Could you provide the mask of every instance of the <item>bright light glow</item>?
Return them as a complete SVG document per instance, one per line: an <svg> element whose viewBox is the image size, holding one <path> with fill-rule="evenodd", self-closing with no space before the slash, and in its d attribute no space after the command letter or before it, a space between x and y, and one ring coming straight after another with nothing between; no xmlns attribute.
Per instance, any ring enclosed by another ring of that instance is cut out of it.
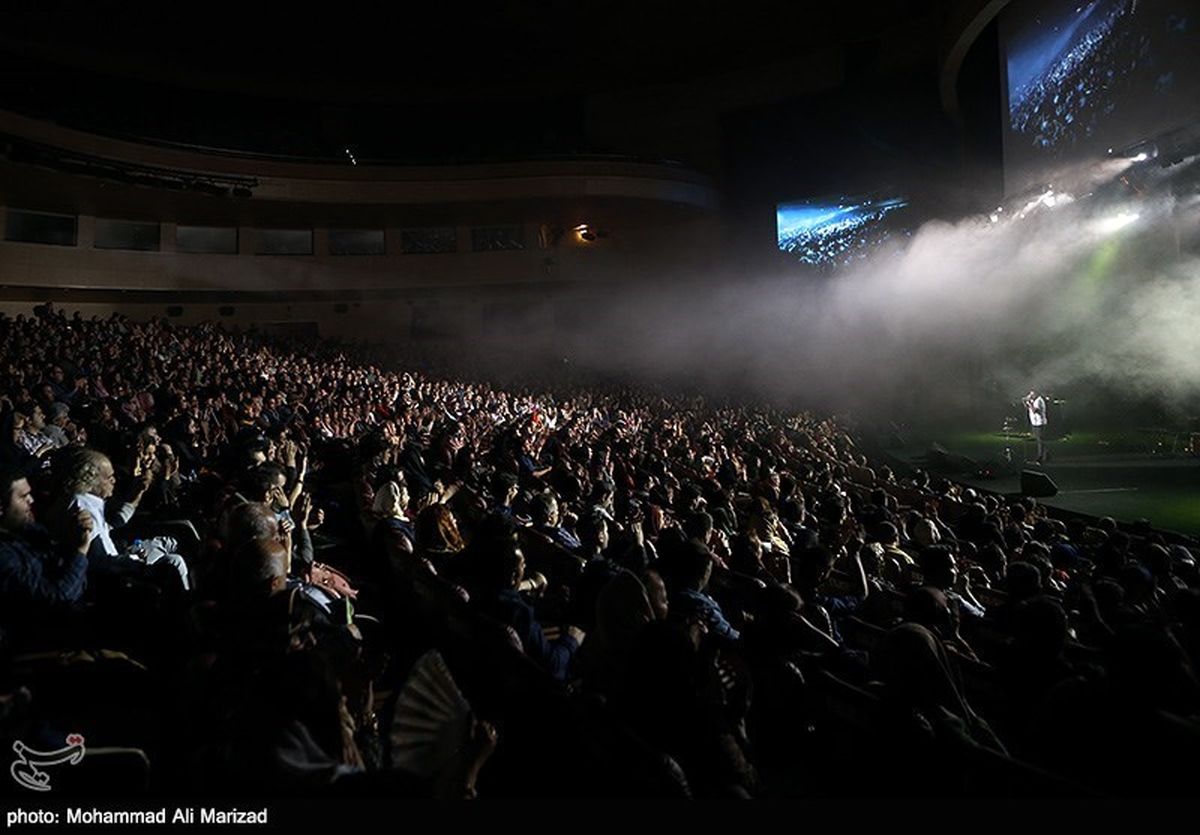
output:
<svg viewBox="0 0 1200 835"><path fill-rule="evenodd" d="M1052 209L1073 202L1075 198L1069 193L1055 193L1051 186L1044 192L1033 198L1014 215L1014 219L1019 220L1023 219L1036 209L1043 206Z"/></svg>
<svg viewBox="0 0 1200 835"><path fill-rule="evenodd" d="M1095 222L1095 229L1102 234L1111 234L1130 225L1140 218L1140 214L1136 212L1130 212L1126 211L1113 216L1101 219Z"/></svg>
<svg viewBox="0 0 1200 835"><path fill-rule="evenodd" d="M1141 152L1132 158L1132 162L1140 162L1144 161L1148 159L1148 154L1145 152Z"/></svg>

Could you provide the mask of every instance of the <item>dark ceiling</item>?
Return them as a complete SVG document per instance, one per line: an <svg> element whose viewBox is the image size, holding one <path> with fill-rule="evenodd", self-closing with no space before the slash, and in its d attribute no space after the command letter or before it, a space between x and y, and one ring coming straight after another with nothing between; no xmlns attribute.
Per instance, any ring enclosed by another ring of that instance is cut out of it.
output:
<svg viewBox="0 0 1200 835"><path fill-rule="evenodd" d="M597 153L676 160L712 169L712 160L691 155L677 135L651 136L640 131L636 106L627 114L611 103L630 101L653 85L694 82L748 70L739 80L747 95L726 95L725 110L765 101L758 87L772 78L775 100L793 98L841 81L848 93L893 82L888 71L869 69L883 53L935 66L946 9L958 0L884 0L868 3L694 0L690 2L584 2L397 3L380 6L276 4L273 10L206 5L50 2L10 4L0 13L0 108L111 136L224 150L339 161L459 162ZM685 86L667 106L686 112L694 88ZM594 102L607 102L605 127L597 129ZM821 80L809 79L816 61Z"/></svg>
<svg viewBox="0 0 1200 835"><path fill-rule="evenodd" d="M40 63L185 88L315 101L404 101L486 95L542 97L603 91L692 78L793 58L834 44L867 41L897 25L924 18L935 37L943 0L885 0L881 2L715 2L711 0L684 2L541 2L520 0L485 4L435 2L378 6L277 4L274 11L161 2L150 8L114 3L71 4L54 2L10 4L0 15L0 50Z"/></svg>

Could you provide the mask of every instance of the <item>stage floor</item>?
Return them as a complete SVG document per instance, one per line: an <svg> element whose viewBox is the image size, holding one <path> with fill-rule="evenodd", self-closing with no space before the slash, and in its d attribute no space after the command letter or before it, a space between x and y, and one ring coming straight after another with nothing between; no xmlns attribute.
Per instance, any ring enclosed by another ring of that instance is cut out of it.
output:
<svg viewBox="0 0 1200 835"><path fill-rule="evenodd" d="M1200 537L1200 457L1188 453L1180 439L1169 433L1143 430L1123 431L1081 431L1047 444L1049 460L1040 467L1057 483L1059 494L1044 501L1047 505L1098 516L1111 516L1123 521L1147 518L1155 527ZM932 442L937 442L953 456L963 456L981 464L1001 462L1005 448L1011 450L1013 464L1009 473L983 479L970 472L945 472L946 477L1003 494L1020 494L1019 470L1036 455L1032 439L998 432L967 431L936 433L929 430L912 435L904 447L888 451L903 462L923 467ZM932 474L940 474L936 468L927 467Z"/></svg>

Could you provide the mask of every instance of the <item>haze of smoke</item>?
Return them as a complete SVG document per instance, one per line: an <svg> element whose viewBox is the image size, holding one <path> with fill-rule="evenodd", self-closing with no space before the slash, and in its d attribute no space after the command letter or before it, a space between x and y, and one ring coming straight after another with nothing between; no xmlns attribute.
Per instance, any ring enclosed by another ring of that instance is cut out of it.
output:
<svg viewBox="0 0 1200 835"><path fill-rule="evenodd" d="M1030 386L1061 388L1096 382L1142 395L1179 400L1200 394L1200 263L1176 256L1172 235L1154 232L1170 222L1172 204L1165 201L1099 210L1081 202L994 224L986 217L926 224L903 246L893 246L831 279L731 276L637 293L595 314L587 362L616 372L678 379L789 398L804 397L839 408L863 409L926 402L934 408L956 408L984 384L1014 400ZM1115 231L1103 220L1125 210L1140 213L1136 222Z"/></svg>

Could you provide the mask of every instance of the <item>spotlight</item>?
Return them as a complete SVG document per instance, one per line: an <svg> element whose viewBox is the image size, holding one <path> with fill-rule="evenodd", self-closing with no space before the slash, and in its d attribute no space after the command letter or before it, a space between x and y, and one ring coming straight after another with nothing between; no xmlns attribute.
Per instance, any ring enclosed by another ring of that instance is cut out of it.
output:
<svg viewBox="0 0 1200 835"><path fill-rule="evenodd" d="M590 243L594 242L600 237L604 237L605 233L599 232L588 224L584 223L576 226L573 230L577 239L582 242Z"/></svg>
<svg viewBox="0 0 1200 835"><path fill-rule="evenodd" d="M1116 215L1098 220L1095 224L1095 229L1102 234L1111 234L1124 228L1135 222L1140 218L1140 214L1136 212L1122 212Z"/></svg>
<svg viewBox="0 0 1200 835"><path fill-rule="evenodd" d="M1108 154L1113 157L1125 160L1129 163L1140 163L1155 158L1159 155L1159 149L1156 140L1147 140L1134 145L1116 149L1109 148Z"/></svg>

